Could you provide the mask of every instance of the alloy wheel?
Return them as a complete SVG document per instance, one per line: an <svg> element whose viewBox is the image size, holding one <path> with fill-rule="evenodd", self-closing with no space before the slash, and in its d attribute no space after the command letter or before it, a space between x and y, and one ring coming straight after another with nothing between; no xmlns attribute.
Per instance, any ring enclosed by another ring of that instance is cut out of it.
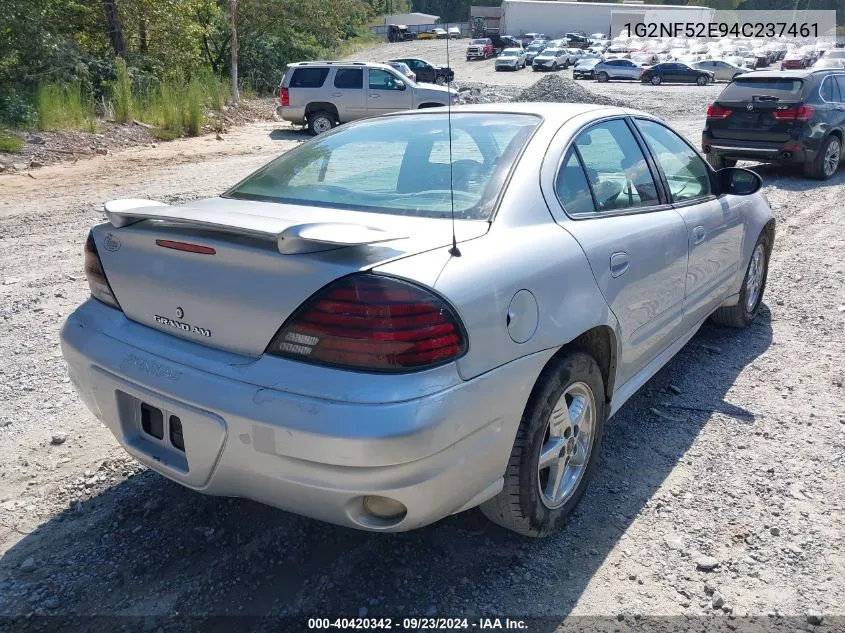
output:
<svg viewBox="0 0 845 633"><path fill-rule="evenodd" d="M567 502L577 488L587 467L594 442L597 410L594 396L590 386L583 382L576 382L565 389L552 410L540 450L537 481L541 499L544 505L550 509L559 508Z"/></svg>
<svg viewBox="0 0 845 633"><path fill-rule="evenodd" d="M829 143L825 152L823 168L826 176L832 176L839 167L841 148L839 141L834 137Z"/></svg>
<svg viewBox="0 0 845 633"><path fill-rule="evenodd" d="M765 260L766 256L763 244L758 244L754 250L748 270L746 278L746 309L749 313L753 312L759 300L765 273Z"/></svg>

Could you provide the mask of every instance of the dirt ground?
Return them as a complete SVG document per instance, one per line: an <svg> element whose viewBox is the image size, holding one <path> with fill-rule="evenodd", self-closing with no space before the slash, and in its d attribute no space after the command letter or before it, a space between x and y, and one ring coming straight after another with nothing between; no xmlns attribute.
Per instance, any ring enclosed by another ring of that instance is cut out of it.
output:
<svg viewBox="0 0 845 633"><path fill-rule="evenodd" d="M567 616L607 616L612 629L625 623L648 631L678 620L639 620L651 616L683 616L694 624L698 616L718 614L727 628L737 628L751 616L792 629L841 630L845 613L845 274L842 202L845 197L845 168L827 183L804 180L799 174L772 167L758 168L779 223L763 311L750 329L735 331L708 325L607 424L597 476L572 520L558 536L527 541L487 523L475 509L409 534L370 534L328 525L246 501L204 497L139 467L85 408L71 388L57 341L62 320L89 294L82 270L82 246L90 225L103 220L102 202L117 197L150 197L173 203L217 194L262 164L308 137L283 124L257 123L234 129L218 142L213 136L115 152L73 164L45 167L27 175L0 175L0 411L0 630L39 629L45 621L7 618L34 614L127 616L121 620L66 620L69 630L171 631L177 616L257 615L286 616L269 630L305 631L307 615L525 617L545 618L536 630L551 631ZM709 93L661 111L695 142ZM644 87L601 87L621 97ZM236 620L207 630L243 630Z"/></svg>

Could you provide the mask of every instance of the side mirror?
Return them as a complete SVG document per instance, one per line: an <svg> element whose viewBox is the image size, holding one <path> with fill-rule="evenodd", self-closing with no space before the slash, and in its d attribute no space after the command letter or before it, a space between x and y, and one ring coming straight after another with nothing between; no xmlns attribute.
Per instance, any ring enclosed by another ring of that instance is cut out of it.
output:
<svg viewBox="0 0 845 633"><path fill-rule="evenodd" d="M719 181L721 192L734 195L750 195L760 190L763 184L762 180L758 174L750 170L742 168L730 167L717 170L716 174Z"/></svg>
<svg viewBox="0 0 845 633"><path fill-rule="evenodd" d="M406 90L406 84L405 82L401 80L397 80L395 85L397 90L403 91Z"/></svg>

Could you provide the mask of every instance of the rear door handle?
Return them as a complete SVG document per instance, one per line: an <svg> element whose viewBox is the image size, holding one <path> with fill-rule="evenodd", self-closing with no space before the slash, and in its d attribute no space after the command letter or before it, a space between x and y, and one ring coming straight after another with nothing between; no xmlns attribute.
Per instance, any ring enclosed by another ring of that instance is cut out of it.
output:
<svg viewBox="0 0 845 633"><path fill-rule="evenodd" d="M693 245L697 245L703 242L706 236L706 232L703 226L698 226L694 227L691 231Z"/></svg>
<svg viewBox="0 0 845 633"><path fill-rule="evenodd" d="M379 97L379 95L377 94L371 94L370 97L372 99L378 99Z"/></svg>
<svg viewBox="0 0 845 633"><path fill-rule="evenodd" d="M630 266L630 258L629 254L623 251L624 252L617 252L612 254L610 260L610 270L612 277L617 278L626 273Z"/></svg>
<svg viewBox="0 0 845 633"><path fill-rule="evenodd" d="M332 93L332 96L337 97L341 97L342 95L342 93L340 92L336 92Z"/></svg>

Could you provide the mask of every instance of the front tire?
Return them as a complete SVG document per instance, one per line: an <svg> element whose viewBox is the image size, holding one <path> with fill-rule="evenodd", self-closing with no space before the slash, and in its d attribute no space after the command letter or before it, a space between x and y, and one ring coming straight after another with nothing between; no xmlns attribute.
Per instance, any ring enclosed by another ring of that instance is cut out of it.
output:
<svg viewBox="0 0 845 633"><path fill-rule="evenodd" d="M707 85L708 81L707 77L703 76L699 76L696 81L697 85L702 86L703 86Z"/></svg>
<svg viewBox="0 0 845 633"><path fill-rule="evenodd" d="M734 306L718 308L711 317L714 322L721 325L737 328L743 328L747 326L756 318L761 306L767 278L769 257L772 246L769 242L769 236L765 231L758 239L752 254L741 289L738 303Z"/></svg>
<svg viewBox="0 0 845 633"><path fill-rule="evenodd" d="M600 369L594 358L584 352L572 351L552 360L542 372L533 390L520 423L504 477L504 487L500 493L480 506L482 513L494 523L525 536L542 537L557 532L582 498L596 467L606 413L604 382Z"/></svg>
<svg viewBox="0 0 845 633"><path fill-rule="evenodd" d="M824 143L821 150L813 161L804 164L804 173L807 177L819 180L828 180L835 174L839 167L842 149L842 145L838 137L831 135Z"/></svg>
<svg viewBox="0 0 845 633"><path fill-rule="evenodd" d="M651 78L650 83L655 86L659 86L662 82L662 78L660 76L656 75Z"/></svg>
<svg viewBox="0 0 845 633"><path fill-rule="evenodd" d="M316 136L327 132L334 128L337 124L336 119L329 113L325 111L318 111L310 114L308 118L308 128L310 133Z"/></svg>
<svg viewBox="0 0 845 633"><path fill-rule="evenodd" d="M609 75L605 72L603 71L598 73L597 77L596 77L598 82L603 83L608 82L609 78Z"/></svg>

